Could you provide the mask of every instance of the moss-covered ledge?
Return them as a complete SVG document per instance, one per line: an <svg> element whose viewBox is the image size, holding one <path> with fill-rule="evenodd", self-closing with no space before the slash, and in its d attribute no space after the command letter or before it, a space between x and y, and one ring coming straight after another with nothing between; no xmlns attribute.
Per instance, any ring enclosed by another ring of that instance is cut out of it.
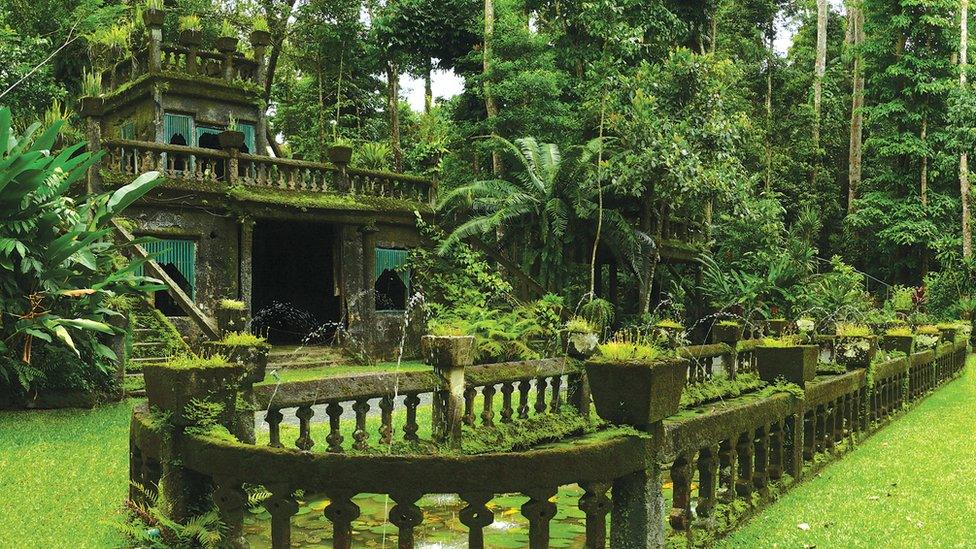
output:
<svg viewBox="0 0 976 549"><path fill-rule="evenodd" d="M807 408L833 401L842 396L859 390L865 386L866 380L866 373L864 369L860 369L843 374L830 376L819 376L806 385L804 404Z"/></svg>
<svg viewBox="0 0 976 549"><path fill-rule="evenodd" d="M333 377L322 379L276 384L260 385L254 388L255 403L259 410L271 407L278 409L295 407L320 402L378 398L393 393L395 388L400 394L431 392L440 388L440 381L432 369L430 372L387 372Z"/></svg>
<svg viewBox="0 0 976 549"><path fill-rule="evenodd" d="M703 447L716 445L723 441L761 425L765 425L776 422L790 416L802 415L803 407L803 399L784 392L766 396L752 394L680 412L664 421L664 440L661 446L661 454L660 458L662 462L672 461L679 453L694 452Z"/></svg>
<svg viewBox="0 0 976 549"><path fill-rule="evenodd" d="M283 484L310 492L324 492L341 489L372 493L389 493L391 489L416 489L423 493L451 493L482 492L501 493L520 492L529 488L566 485L581 482L605 482L645 469L649 463L651 440L646 437L624 434L616 436L596 433L573 440L573 444L558 444L528 451L471 455L399 456L308 453L292 449L248 445L229 440L201 435L188 435L183 446L183 466L209 476L238 478L250 483L268 485ZM144 404L133 412L131 435L144 454L150 455L159 448L159 433L147 408Z"/></svg>

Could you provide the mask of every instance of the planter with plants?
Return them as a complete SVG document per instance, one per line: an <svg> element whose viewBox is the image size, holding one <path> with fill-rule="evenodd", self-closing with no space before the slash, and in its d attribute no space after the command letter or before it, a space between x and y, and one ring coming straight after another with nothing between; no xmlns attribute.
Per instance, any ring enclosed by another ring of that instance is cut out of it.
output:
<svg viewBox="0 0 976 549"><path fill-rule="evenodd" d="M248 318L246 305L243 301L228 299L222 299L219 303L216 313L216 318L218 326L218 330L222 335L231 332L243 332L247 330Z"/></svg>
<svg viewBox="0 0 976 549"><path fill-rule="evenodd" d="M655 341L668 348L673 349L682 346L685 342L685 337L684 328L682 324L674 320L668 319L664 319L657 322L653 325L652 331Z"/></svg>
<svg viewBox="0 0 976 549"><path fill-rule="evenodd" d="M586 373L596 411L601 418L612 423L644 428L677 413L680 405L680 398L687 381L689 361L676 356L671 352L639 338L634 339L618 336L612 340L598 346L598 352L586 362Z"/></svg>
<svg viewBox="0 0 976 549"><path fill-rule="evenodd" d="M458 326L446 324L432 323L428 328L430 333L421 337L421 351L425 361L436 369L445 372L456 368L469 366L474 363L475 353L475 338Z"/></svg>
<svg viewBox="0 0 976 549"><path fill-rule="evenodd" d="M726 343L733 344L742 339L744 330L742 323L732 320L723 320L713 324L711 328L711 333L712 341L716 343Z"/></svg>
<svg viewBox="0 0 976 549"><path fill-rule="evenodd" d="M249 37L252 47L259 48L268 47L271 43L271 36L267 19L263 16L256 16L252 21L252 30Z"/></svg>
<svg viewBox="0 0 976 549"><path fill-rule="evenodd" d="M163 0L147 0L145 6L142 12L142 20L146 27L151 28L160 28L163 26L165 18L165 8Z"/></svg>
<svg viewBox="0 0 976 549"><path fill-rule="evenodd" d="M202 43L203 38L202 27L202 23L198 15L186 15L180 17L178 24L180 32L180 42L186 46L192 48L198 48Z"/></svg>
<svg viewBox="0 0 976 549"><path fill-rule="evenodd" d="M937 327L940 333L942 341L953 342L961 335L961 328L958 323L950 322L937 324Z"/></svg>
<svg viewBox="0 0 976 549"><path fill-rule="evenodd" d="M102 90L100 73L93 70L84 69L82 76L82 92L83 96L80 99L79 110L79 114L84 117L100 116L103 110L104 100L101 96Z"/></svg>
<svg viewBox="0 0 976 549"><path fill-rule="evenodd" d="M348 164L352 157L353 149L349 141L342 139L335 139L328 149L328 158L333 164L343 166Z"/></svg>
<svg viewBox="0 0 976 549"><path fill-rule="evenodd" d="M265 379L268 357L271 347L264 338L245 332L228 332L221 341L207 342L202 345L205 350L205 356L220 356L231 362L237 363L245 366L247 374L247 380L253 383L257 383Z"/></svg>
<svg viewBox="0 0 976 549"><path fill-rule="evenodd" d="M245 137L244 133L238 130L237 120L231 117L226 129L218 134L218 143L222 149L232 149L239 150L245 144Z"/></svg>
<svg viewBox="0 0 976 549"><path fill-rule="evenodd" d="M574 317L567 321L564 331L567 352L570 357L579 360L585 360L595 353L599 340L596 328L586 319L579 317Z"/></svg>
<svg viewBox="0 0 976 549"><path fill-rule="evenodd" d="M813 380L816 375L819 347L815 345L802 344L802 340L795 336L786 336L778 338L766 338L761 340L755 351L759 375L762 380L768 382L774 382L780 378L803 387L806 382Z"/></svg>
<svg viewBox="0 0 976 549"><path fill-rule="evenodd" d="M796 337L802 344L813 344L816 340L816 323L812 318L802 317L796 321Z"/></svg>
<svg viewBox="0 0 976 549"><path fill-rule="evenodd" d="M915 331L915 340L916 348L921 351L932 349L935 349L941 341L941 333L936 325L919 325Z"/></svg>
<svg viewBox="0 0 976 549"><path fill-rule="evenodd" d="M239 41L237 29L226 19L221 22L220 34L216 40L215 45L218 50L226 54L235 52Z"/></svg>
<svg viewBox="0 0 976 549"><path fill-rule="evenodd" d="M878 338L868 326L848 323L838 323L836 327L837 334L835 339L836 361L851 370L868 367L877 353L878 347Z"/></svg>
<svg viewBox="0 0 976 549"><path fill-rule="evenodd" d="M903 353L907 356L912 355L915 351L915 336L908 326L890 327L885 333L881 340L880 345L881 349L885 351L898 351Z"/></svg>
<svg viewBox="0 0 976 549"><path fill-rule="evenodd" d="M766 329L768 334L774 337L778 337L784 334L788 325L788 321L784 318L771 318L766 321Z"/></svg>
<svg viewBox="0 0 976 549"><path fill-rule="evenodd" d="M146 390L150 405L172 413L172 421L174 425L188 426L194 423L194 409L197 402L209 402L220 406L221 415L227 418L233 418L240 403L239 394L241 382L247 378L248 374L244 365L232 362L219 355L208 358L179 357L163 364L146 364L143 368Z"/></svg>

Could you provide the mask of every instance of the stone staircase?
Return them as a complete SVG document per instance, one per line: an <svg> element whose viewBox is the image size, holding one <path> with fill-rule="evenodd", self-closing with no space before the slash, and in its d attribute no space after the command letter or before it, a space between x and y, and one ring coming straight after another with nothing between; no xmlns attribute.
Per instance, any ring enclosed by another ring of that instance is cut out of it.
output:
<svg viewBox="0 0 976 549"><path fill-rule="evenodd" d="M273 346L268 358L268 369L293 369L310 368L322 366L334 366L348 363L348 358L344 356L340 349L336 347L324 345L325 346Z"/></svg>
<svg viewBox="0 0 976 549"><path fill-rule="evenodd" d="M146 365L167 362L175 356L191 352L178 332L162 313L147 302L138 304L133 310L131 319L133 332L131 352L126 366L126 393L131 396L145 396L142 368Z"/></svg>

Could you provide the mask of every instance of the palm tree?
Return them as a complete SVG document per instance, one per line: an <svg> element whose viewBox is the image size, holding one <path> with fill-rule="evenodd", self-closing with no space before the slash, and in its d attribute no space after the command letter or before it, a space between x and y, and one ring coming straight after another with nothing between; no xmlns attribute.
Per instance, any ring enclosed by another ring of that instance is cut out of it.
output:
<svg viewBox="0 0 976 549"><path fill-rule="evenodd" d="M495 141L518 161L517 169L510 171L508 179L479 180L456 188L442 197L438 206L442 212L468 208L474 215L451 232L439 251L446 254L455 243L470 237L502 230L511 235L521 235L524 245L523 264L539 274L544 286L555 289L566 269L564 251L571 241L592 232L599 209L596 200L597 190L590 183L600 145L598 138L573 149L569 158L564 159L557 144L539 142L530 136L513 141L493 135ZM645 250L652 245L650 237L638 231L616 210L604 210L604 242L623 263L638 273Z"/></svg>

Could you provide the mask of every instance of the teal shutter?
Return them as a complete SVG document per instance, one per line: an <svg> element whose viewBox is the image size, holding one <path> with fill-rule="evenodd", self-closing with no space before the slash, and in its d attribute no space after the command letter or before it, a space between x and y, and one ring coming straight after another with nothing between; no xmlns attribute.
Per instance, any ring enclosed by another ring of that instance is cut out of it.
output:
<svg viewBox="0 0 976 549"><path fill-rule="evenodd" d="M154 256L156 262L161 265L169 263L173 264L183 277L187 280L189 287L186 291L193 300L195 296L195 255L196 241L184 239L161 239L142 244L146 252Z"/></svg>
<svg viewBox="0 0 976 549"><path fill-rule="evenodd" d="M187 147L195 144L193 128L193 118L187 115L167 114L164 115L164 141L169 145L174 135L178 134L182 135L186 142Z"/></svg>
<svg viewBox="0 0 976 549"><path fill-rule="evenodd" d="M203 135L210 134L215 136L220 134L222 130L217 128L209 127L197 127L196 132L195 139L193 143L193 146L199 147L200 139Z"/></svg>
<svg viewBox="0 0 976 549"><path fill-rule="evenodd" d="M120 135L122 139L129 140L133 140L135 137L135 132L134 123L131 121L127 121L120 126Z"/></svg>
<svg viewBox="0 0 976 549"><path fill-rule="evenodd" d="M238 130L244 134L245 145L249 154L258 154L255 150L255 128L253 124L243 123L238 123Z"/></svg>
<svg viewBox="0 0 976 549"><path fill-rule="evenodd" d="M374 282L379 279L384 271L390 270L396 273L404 284L409 288L410 284L410 275L409 270L401 271L400 268L406 265L408 256L408 250L383 248L375 248Z"/></svg>

